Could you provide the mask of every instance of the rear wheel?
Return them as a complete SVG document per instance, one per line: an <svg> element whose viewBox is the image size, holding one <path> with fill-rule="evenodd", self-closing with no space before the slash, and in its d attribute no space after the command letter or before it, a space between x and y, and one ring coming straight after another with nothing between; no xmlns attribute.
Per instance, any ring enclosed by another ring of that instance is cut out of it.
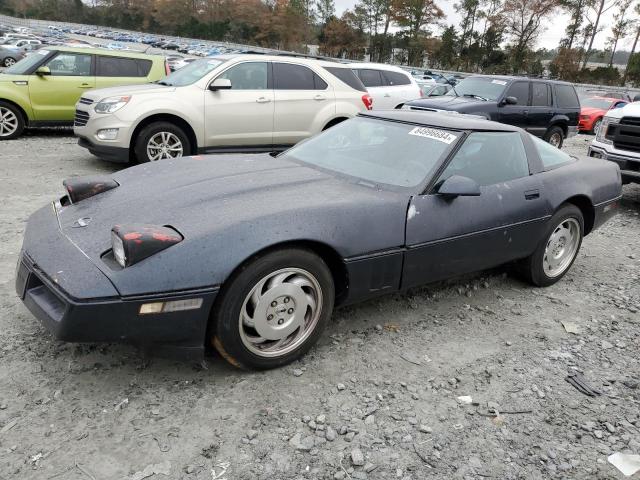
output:
<svg viewBox="0 0 640 480"><path fill-rule="evenodd" d="M561 127L557 126L553 126L548 129L543 138L550 144L560 149L563 145L564 133Z"/></svg>
<svg viewBox="0 0 640 480"><path fill-rule="evenodd" d="M12 104L0 101L0 140L8 140L16 138L23 132L25 126L24 119L20 111Z"/></svg>
<svg viewBox="0 0 640 480"><path fill-rule="evenodd" d="M564 204L553 216L549 222L549 226L542 241L531 256L524 260L522 265L525 278L536 286L549 286L560 280L566 273L574 262L580 248L584 233L584 218L579 208L570 204Z"/></svg>
<svg viewBox="0 0 640 480"><path fill-rule="evenodd" d="M16 61L14 58L10 57L5 57L4 61L3 62L3 66L8 68L9 67L13 66L16 62Z"/></svg>
<svg viewBox="0 0 640 480"><path fill-rule="evenodd" d="M138 135L134 148L137 161L141 163L181 157L191 153L191 148L189 140L185 132L180 127L168 122L155 122L143 128Z"/></svg>
<svg viewBox="0 0 640 480"><path fill-rule="evenodd" d="M209 335L214 346L227 361L237 367L256 369L268 369L288 364L304 355L318 339L331 314L334 303L334 286L331 273L325 262L311 251L303 249L285 249L256 257L232 276L223 288L212 313Z"/></svg>

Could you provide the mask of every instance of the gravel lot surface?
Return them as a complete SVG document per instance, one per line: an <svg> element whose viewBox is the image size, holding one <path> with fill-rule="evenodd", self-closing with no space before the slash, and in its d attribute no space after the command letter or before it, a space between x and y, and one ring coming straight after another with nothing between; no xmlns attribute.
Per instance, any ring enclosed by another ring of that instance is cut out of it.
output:
<svg viewBox="0 0 640 480"><path fill-rule="evenodd" d="M98 160L79 147L68 131L40 131L14 141L0 142L0 181L2 192L0 251L0 479L261 479L588 478L623 478L606 459L612 452L640 453L640 186L626 186L620 214L586 239L571 272L554 287L534 289L500 269L342 309L336 313L320 343L300 362L279 370L260 373L240 372L214 356L201 367L162 359L145 359L132 347L113 345L76 345L56 343L14 295L13 276L27 215L62 193L61 181L68 176L113 171L115 167ZM604 394L588 398L564 380L568 371L582 372L589 383ZM591 136L580 136L567 142L566 150L583 155ZM458 399L470 395L473 405Z"/></svg>

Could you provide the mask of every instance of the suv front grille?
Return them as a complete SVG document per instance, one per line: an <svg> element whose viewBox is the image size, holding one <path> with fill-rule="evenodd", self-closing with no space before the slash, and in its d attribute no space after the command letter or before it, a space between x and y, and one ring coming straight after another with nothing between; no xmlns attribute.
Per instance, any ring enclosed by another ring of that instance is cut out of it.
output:
<svg viewBox="0 0 640 480"><path fill-rule="evenodd" d="M74 122L74 126L85 126L87 123L89 119L89 113L81 110L76 109L75 114Z"/></svg>
<svg viewBox="0 0 640 480"><path fill-rule="evenodd" d="M79 101L79 103L87 105L91 105L94 101L91 99L83 97L81 97Z"/></svg>
<svg viewBox="0 0 640 480"><path fill-rule="evenodd" d="M621 150L625 150L633 152L640 152L640 117L623 117L618 124L612 124L607 128L606 138L613 141L614 148Z"/></svg>

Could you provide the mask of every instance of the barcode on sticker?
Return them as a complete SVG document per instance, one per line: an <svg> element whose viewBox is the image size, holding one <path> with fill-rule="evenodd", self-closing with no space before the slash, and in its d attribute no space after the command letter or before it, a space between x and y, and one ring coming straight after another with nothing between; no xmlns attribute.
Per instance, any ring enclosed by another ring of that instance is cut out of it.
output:
<svg viewBox="0 0 640 480"><path fill-rule="evenodd" d="M443 143L450 144L456 140L457 136L446 131L432 128L424 127L417 127L412 129L409 133L411 135L419 136L443 142Z"/></svg>

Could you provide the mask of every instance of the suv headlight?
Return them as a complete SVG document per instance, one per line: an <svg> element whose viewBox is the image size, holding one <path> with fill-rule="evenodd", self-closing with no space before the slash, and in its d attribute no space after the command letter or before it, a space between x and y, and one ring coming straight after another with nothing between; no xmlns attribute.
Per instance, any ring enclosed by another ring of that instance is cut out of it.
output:
<svg viewBox="0 0 640 480"><path fill-rule="evenodd" d="M610 125L614 125L619 123L619 119L608 117L605 116L602 120L602 122L596 134L596 141L609 145L613 144L612 140L606 139L606 134Z"/></svg>
<svg viewBox="0 0 640 480"><path fill-rule="evenodd" d="M125 106L130 100L132 96L116 96L112 97L108 97L101 100L96 104L94 109L96 113L108 114L113 113L118 110Z"/></svg>

